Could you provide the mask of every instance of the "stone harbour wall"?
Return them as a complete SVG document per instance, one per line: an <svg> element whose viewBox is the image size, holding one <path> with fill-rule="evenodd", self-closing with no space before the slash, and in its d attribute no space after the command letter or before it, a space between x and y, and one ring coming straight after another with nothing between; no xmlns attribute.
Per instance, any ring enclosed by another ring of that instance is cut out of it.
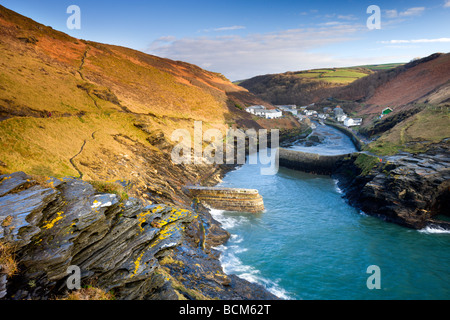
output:
<svg viewBox="0 0 450 320"><path fill-rule="evenodd" d="M264 210L264 205L263 198L259 194L258 190L252 189L228 188L208 187L189 187L187 188L194 199L198 199L198 201L214 209L232 211L258 213Z"/></svg>
<svg viewBox="0 0 450 320"><path fill-rule="evenodd" d="M311 173L326 175L331 175L335 168L338 161L340 161L349 156L348 154L340 155L323 155L312 153L307 153L305 152L280 148L279 151L279 162L280 166Z"/></svg>

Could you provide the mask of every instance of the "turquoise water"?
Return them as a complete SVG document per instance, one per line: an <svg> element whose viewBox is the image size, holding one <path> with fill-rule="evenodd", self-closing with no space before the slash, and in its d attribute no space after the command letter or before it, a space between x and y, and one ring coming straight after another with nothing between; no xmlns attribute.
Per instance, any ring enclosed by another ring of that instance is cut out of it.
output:
<svg viewBox="0 0 450 320"><path fill-rule="evenodd" d="M262 176L259 165L246 165L226 175L221 186L253 188L258 189L264 200L266 210L260 215L212 210L213 215L232 235L227 244L218 248L222 253L221 261L226 273L235 274L250 281L262 284L272 292L284 299L326 300L333 299L450 299L450 234L434 230L412 230L365 215L346 203L334 180L329 177L308 174L283 168L276 175ZM366 283L368 278L367 268L373 264L380 268L381 289L369 290Z"/></svg>

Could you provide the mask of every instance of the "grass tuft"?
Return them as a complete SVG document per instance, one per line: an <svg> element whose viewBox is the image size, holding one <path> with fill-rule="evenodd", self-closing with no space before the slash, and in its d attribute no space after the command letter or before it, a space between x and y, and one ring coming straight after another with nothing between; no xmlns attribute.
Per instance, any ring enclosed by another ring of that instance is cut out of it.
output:
<svg viewBox="0 0 450 320"><path fill-rule="evenodd" d="M121 185L120 184L115 182L93 181L88 181L94 188L94 189L100 193L104 193L115 194L119 197L121 202L122 201L127 200L129 197L126 188Z"/></svg>
<svg viewBox="0 0 450 320"><path fill-rule="evenodd" d="M363 154L359 154L356 160L355 161L355 165L359 167L361 170L361 176L365 176L369 174L370 174L371 170L380 163L380 159L377 157L369 155Z"/></svg>
<svg viewBox="0 0 450 320"><path fill-rule="evenodd" d="M111 292L105 292L104 290L90 286L88 286L72 292L65 298L61 299L62 300L90 300L94 301L107 300L115 300L115 295Z"/></svg>
<svg viewBox="0 0 450 320"><path fill-rule="evenodd" d="M0 242L0 273L6 274L9 277L17 273L18 269L17 261L15 259L13 247L8 243L1 241ZM10 219L6 218L2 223L2 227L6 227L10 223Z"/></svg>

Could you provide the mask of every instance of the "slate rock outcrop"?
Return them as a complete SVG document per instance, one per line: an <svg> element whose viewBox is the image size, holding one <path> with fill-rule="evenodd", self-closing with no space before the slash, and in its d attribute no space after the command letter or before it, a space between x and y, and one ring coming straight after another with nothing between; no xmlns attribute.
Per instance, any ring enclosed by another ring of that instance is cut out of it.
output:
<svg viewBox="0 0 450 320"><path fill-rule="evenodd" d="M346 197L351 204L359 208L364 212L404 226L416 229L420 229L431 226L450 230L450 224L444 221L440 221L435 218L438 214L449 215L450 210L450 155L448 143L442 143L435 146L425 153L419 154L402 153L388 157L373 167L368 174L362 174L361 168L354 164L358 154L354 154L339 162L333 176L339 180L339 186L344 192Z"/></svg>
<svg viewBox="0 0 450 320"><path fill-rule="evenodd" d="M162 204L147 204L138 199L121 200L118 195L99 193L88 182L70 178L61 179L51 178L39 183L23 172L0 176L0 240L14 245L16 258L19 264L19 274L8 279L6 299L51 299L67 294L68 267L75 266L81 270L81 283L94 285L106 291L112 291L117 299L129 300L140 299L277 299L262 287L234 276L225 275L218 260L220 253L212 248L227 240L229 236L207 212L200 207L193 208L183 208Z"/></svg>

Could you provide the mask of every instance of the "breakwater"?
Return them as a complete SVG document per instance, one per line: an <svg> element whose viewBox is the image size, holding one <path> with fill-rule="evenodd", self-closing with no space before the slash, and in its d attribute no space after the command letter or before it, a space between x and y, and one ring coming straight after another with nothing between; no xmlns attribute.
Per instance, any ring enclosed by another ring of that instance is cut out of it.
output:
<svg viewBox="0 0 450 320"><path fill-rule="evenodd" d="M318 174L325 175L331 175L336 167L336 163L346 158L349 154L337 155L325 155L313 153L309 153L295 150L291 150L280 148L279 151L279 162L280 166L305 172Z"/></svg>
<svg viewBox="0 0 450 320"><path fill-rule="evenodd" d="M359 139L355 133L346 127L339 124L328 121L323 122L327 125L332 127L340 131L350 138L353 143L358 151L362 151L364 144L364 143L360 138Z"/></svg>
<svg viewBox="0 0 450 320"><path fill-rule="evenodd" d="M214 209L222 210L257 213L264 210L264 204L263 199L259 194L258 190L253 189L231 188L207 187L186 187L194 199L196 199L200 202Z"/></svg>
<svg viewBox="0 0 450 320"><path fill-rule="evenodd" d="M338 162L348 157L357 152L361 151L362 143L356 135L350 130L339 125L326 122L328 125L317 125L312 134L319 143L311 143L312 139L301 139L295 144L287 148L279 148L279 166L314 174L329 175L333 174Z"/></svg>

